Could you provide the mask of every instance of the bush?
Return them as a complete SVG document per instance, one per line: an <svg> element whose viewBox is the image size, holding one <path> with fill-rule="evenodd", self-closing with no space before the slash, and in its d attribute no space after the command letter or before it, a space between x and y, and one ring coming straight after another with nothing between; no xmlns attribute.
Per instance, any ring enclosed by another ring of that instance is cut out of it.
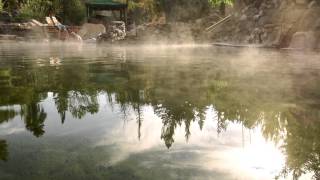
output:
<svg viewBox="0 0 320 180"><path fill-rule="evenodd" d="M58 15L62 19L65 24L72 24L77 25L82 24L86 16L86 9L84 3L80 0L64 0L63 4L62 9Z"/></svg>
<svg viewBox="0 0 320 180"><path fill-rule="evenodd" d="M0 0L0 12L3 11L3 4L2 0Z"/></svg>
<svg viewBox="0 0 320 180"><path fill-rule="evenodd" d="M32 18L40 20L43 20L47 15L48 17L51 13L52 14L58 17L62 22L62 23L73 24L78 24L82 23L85 17L85 7L82 1L80 0L27 0L22 6L20 10L20 16L24 18Z"/></svg>
<svg viewBox="0 0 320 180"><path fill-rule="evenodd" d="M128 6L129 14L135 21L138 24L150 21L154 18L160 16L161 16L161 12L163 12L163 0L130 0Z"/></svg>
<svg viewBox="0 0 320 180"><path fill-rule="evenodd" d="M211 2L211 5L216 6L218 6L222 4L232 5L234 1L235 0L208 0L210 4Z"/></svg>
<svg viewBox="0 0 320 180"><path fill-rule="evenodd" d="M51 13L49 12L55 13L59 12L59 8L58 4L55 3L55 1L39 0L28 0L27 2L23 4L20 10L20 16L27 18L32 18L40 20L45 19L43 18L47 16Z"/></svg>

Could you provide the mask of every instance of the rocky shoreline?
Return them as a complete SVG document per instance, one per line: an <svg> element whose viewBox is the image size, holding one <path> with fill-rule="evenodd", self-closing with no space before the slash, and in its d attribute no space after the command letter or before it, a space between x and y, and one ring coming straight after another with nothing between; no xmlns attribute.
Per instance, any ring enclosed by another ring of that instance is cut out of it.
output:
<svg viewBox="0 0 320 180"><path fill-rule="evenodd" d="M262 44L268 47L289 48L295 48L320 49L320 5L315 1L308 3L305 1L298 1L294 4L292 1L272 0L265 0L258 7L252 4L234 13L232 18L227 22L218 28L211 34L211 38L218 42L228 42L236 44L248 43L249 44Z"/></svg>
<svg viewBox="0 0 320 180"><path fill-rule="evenodd" d="M253 3L237 10L231 13L229 19L218 25L212 30L206 32L206 28L211 24L218 22L223 18L217 18L218 14L212 14L207 17L201 18L191 23L178 23L164 24L148 25L138 28L138 34L145 40L152 40L161 39L165 41L184 42L204 42L236 47L250 46L274 48L310 49L320 49L320 4L315 1L308 2L303 0L295 2L283 0L264 0L258 5Z"/></svg>
<svg viewBox="0 0 320 180"><path fill-rule="evenodd" d="M173 43L177 44L190 43L211 43L235 46L242 46L253 45L259 47L286 48L309 49L320 49L320 3L316 1L308 1L300 0L295 2L287 0L260 0L261 4L253 3L231 12L227 20L219 24L208 32L208 27L213 24L218 22L222 19L216 11L202 18L197 19L191 22L171 22L167 23L163 21L144 24L134 27L126 28L130 30L126 32L121 24L118 29L114 28L110 28L103 32L102 36L95 38L100 42L116 42L121 44L130 43L145 43L160 44ZM44 37L39 36L39 29L35 28L27 23L17 24L8 24L0 23L0 39L25 40L40 40Z"/></svg>

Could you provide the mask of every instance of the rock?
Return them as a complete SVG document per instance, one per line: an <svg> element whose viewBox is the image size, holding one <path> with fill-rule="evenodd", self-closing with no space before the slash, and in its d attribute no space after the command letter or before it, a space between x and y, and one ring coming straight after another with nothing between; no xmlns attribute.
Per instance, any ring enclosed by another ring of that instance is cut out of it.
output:
<svg viewBox="0 0 320 180"><path fill-rule="evenodd" d="M308 1L306 0L296 0L295 3L300 5L307 4Z"/></svg>
<svg viewBox="0 0 320 180"><path fill-rule="evenodd" d="M312 1L308 4L308 8L310 9L316 7L317 6L317 2L314 0Z"/></svg>
<svg viewBox="0 0 320 180"><path fill-rule="evenodd" d="M251 18L249 17L252 17L257 14L259 14L259 10L257 8L253 7L252 7L248 9L245 14L246 14L248 20L249 19Z"/></svg>
<svg viewBox="0 0 320 180"><path fill-rule="evenodd" d="M280 10L285 9L288 5L287 1L281 0L279 7Z"/></svg>
<svg viewBox="0 0 320 180"><path fill-rule="evenodd" d="M70 37L74 40L78 42L83 42L83 38L82 40L81 36L74 32L71 32L70 35Z"/></svg>
<svg viewBox="0 0 320 180"><path fill-rule="evenodd" d="M113 21L109 26L108 24L108 29L107 31L112 34L113 40L123 40L126 36L126 30L125 23L122 21Z"/></svg>
<svg viewBox="0 0 320 180"><path fill-rule="evenodd" d="M315 39L314 32L310 31L306 32L296 32L293 36L289 46L290 48L301 49L311 49L315 47Z"/></svg>
<svg viewBox="0 0 320 180"><path fill-rule="evenodd" d="M320 41L315 45L315 49L318 49L319 51L320 47Z"/></svg>
<svg viewBox="0 0 320 180"><path fill-rule="evenodd" d="M202 18L198 18L200 19L195 20L195 23L199 25L201 25L203 23L203 19Z"/></svg>
<svg viewBox="0 0 320 180"><path fill-rule="evenodd" d="M318 19L314 24L314 25L313 29L317 31L320 31L320 19Z"/></svg>
<svg viewBox="0 0 320 180"><path fill-rule="evenodd" d="M103 24L99 24L85 23L81 28L79 32L78 33L82 38L82 39L86 40L87 39L95 38L99 35L105 33L106 33L106 28Z"/></svg>
<svg viewBox="0 0 320 180"><path fill-rule="evenodd" d="M260 10L259 10L258 14L257 14L253 16L253 20L258 21L260 18L261 17L264 15L264 11L262 9Z"/></svg>
<svg viewBox="0 0 320 180"><path fill-rule="evenodd" d="M240 17L240 21L244 21L247 20L247 16L244 14Z"/></svg>
<svg viewBox="0 0 320 180"><path fill-rule="evenodd" d="M249 7L247 5L246 8L245 6L241 12L242 13L246 13L246 11L247 11Z"/></svg>
<svg viewBox="0 0 320 180"><path fill-rule="evenodd" d="M256 15L254 15L253 18L255 21L258 21L260 17L260 15L258 14Z"/></svg>
<svg viewBox="0 0 320 180"><path fill-rule="evenodd" d="M260 44L262 43L262 39L264 32L264 30L260 28L255 28L250 35L250 37L249 42L252 43L256 44Z"/></svg>
<svg viewBox="0 0 320 180"><path fill-rule="evenodd" d="M15 23L7 23L3 24L0 24L0 34L4 34L20 36L24 36L28 35L29 32L30 34L31 29L28 25Z"/></svg>
<svg viewBox="0 0 320 180"><path fill-rule="evenodd" d="M97 38L97 42L99 43L104 42L113 42L117 41L124 40L126 36L126 32L125 23L122 21L112 21L108 26L106 33L104 33L100 34Z"/></svg>
<svg viewBox="0 0 320 180"><path fill-rule="evenodd" d="M185 22L189 22L190 20L194 20L199 18L204 14L209 14L207 13L211 10L210 7L209 2L206 0L191 0L187 1L175 0L164 0L160 2L163 2L166 8L165 7L165 12L166 22L178 22L176 21Z"/></svg>
<svg viewBox="0 0 320 180"><path fill-rule="evenodd" d="M95 38L90 38L92 39L87 39L82 42L89 43L96 43L97 41L97 39Z"/></svg>
<svg viewBox="0 0 320 180"><path fill-rule="evenodd" d="M276 27L272 27L274 28L270 28L266 29L265 27L265 32L263 33L261 37L263 44L269 47L273 47L280 44L280 37L281 33L280 28Z"/></svg>
<svg viewBox="0 0 320 180"><path fill-rule="evenodd" d="M281 0L273 0L273 3L276 8L278 8L280 5L280 1L283 1Z"/></svg>
<svg viewBox="0 0 320 180"><path fill-rule="evenodd" d="M259 16L263 16L264 15L264 11L261 9L259 12Z"/></svg>

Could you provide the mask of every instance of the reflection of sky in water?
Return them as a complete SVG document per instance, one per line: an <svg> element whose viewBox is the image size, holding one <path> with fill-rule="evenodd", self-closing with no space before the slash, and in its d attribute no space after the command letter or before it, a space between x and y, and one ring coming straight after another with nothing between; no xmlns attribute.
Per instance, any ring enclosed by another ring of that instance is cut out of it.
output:
<svg viewBox="0 0 320 180"><path fill-rule="evenodd" d="M2 149L8 149L9 160L5 162L0 161L0 178L7 177L38 179L56 178L65 179L72 177L76 179L273 179L285 166L311 170L316 171L320 168L312 167L319 162L312 157L319 157L318 118L319 87L316 83L320 77L318 55L269 51L248 49L244 51L237 49L204 48L171 46L167 47L114 47L110 48L91 46L72 47L46 44L35 53L34 46L20 45L14 48L7 46L0 49L0 76L3 80L0 85L0 104L17 106L0 106L0 160ZM218 126L218 113L225 117ZM174 136L165 131L174 126ZM57 63L52 63L52 57L62 59ZM226 123L227 130L217 134ZM137 118L141 111L141 127ZM202 115L201 111L205 111L205 120L201 119ZM274 141L265 141L266 136ZM66 112L65 120L60 116ZM311 179L309 175L300 179ZM111 102L107 93L114 98ZM127 108L124 116L123 105ZM205 123L200 131L201 122ZM41 115L42 105L45 111ZM190 122L190 128L185 125ZM190 134L186 133L189 128ZM173 141L168 144L164 142ZM273 143L278 140L278 144Z"/></svg>
<svg viewBox="0 0 320 180"><path fill-rule="evenodd" d="M52 93L49 93L49 97L41 103L48 114L48 118L45 123L45 133L43 137L39 139L34 139L37 143L52 140L53 148L65 148L63 147L55 146L56 139L70 137L68 144L79 143L78 141L73 141L74 138L83 139L82 145L97 147L110 148L115 150L105 152L111 153L111 158L104 162L94 162L108 166L115 166L121 162L125 162L136 156L141 157L134 160L137 168L156 171L159 165L168 170L168 175L174 179L181 176L174 171L170 172L170 170L178 169L182 171L194 170L198 170L205 173L198 174L196 173L186 176L191 179L208 179L218 177L228 179L272 179L279 173L284 164L285 160L279 148L281 144L276 145L272 142L267 142L262 135L259 127L250 130L243 128L241 124L229 124L227 131L217 135L217 119L215 110L211 107L207 109L205 123L202 130L199 129L199 125L193 122L190 128L191 135L187 141L185 137L185 127L182 125L177 127L174 136L175 141L173 145L170 149L166 148L161 137L162 120L154 114L152 107L147 105L143 106L142 123L140 130L141 135L139 141L138 134L137 114L133 110L129 110L126 117L123 116L117 104L110 105L105 94L101 93L98 97L100 108L98 113L93 115L87 114L83 119L75 119L69 113L67 115L65 124L61 124L59 115L54 105ZM5 137L16 136L27 133L24 129L24 125L19 116L16 116L14 120L0 125L0 135ZM9 146L19 146L19 140L15 138L9 138ZM94 144L86 144L86 139ZM18 111L17 106L12 108ZM9 156L16 156L14 153ZM311 177L304 177L307 179Z"/></svg>

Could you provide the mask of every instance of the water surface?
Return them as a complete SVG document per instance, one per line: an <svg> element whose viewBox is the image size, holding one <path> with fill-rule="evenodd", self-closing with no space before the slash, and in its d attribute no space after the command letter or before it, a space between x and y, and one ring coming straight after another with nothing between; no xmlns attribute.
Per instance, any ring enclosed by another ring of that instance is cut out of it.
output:
<svg viewBox="0 0 320 180"><path fill-rule="evenodd" d="M221 179L291 179L296 176L302 179L320 178L320 56L314 53L248 49L226 49L207 46L157 46L111 47L88 45L64 44L20 44L0 44L0 179L127 179L194 179L198 180Z"/></svg>

